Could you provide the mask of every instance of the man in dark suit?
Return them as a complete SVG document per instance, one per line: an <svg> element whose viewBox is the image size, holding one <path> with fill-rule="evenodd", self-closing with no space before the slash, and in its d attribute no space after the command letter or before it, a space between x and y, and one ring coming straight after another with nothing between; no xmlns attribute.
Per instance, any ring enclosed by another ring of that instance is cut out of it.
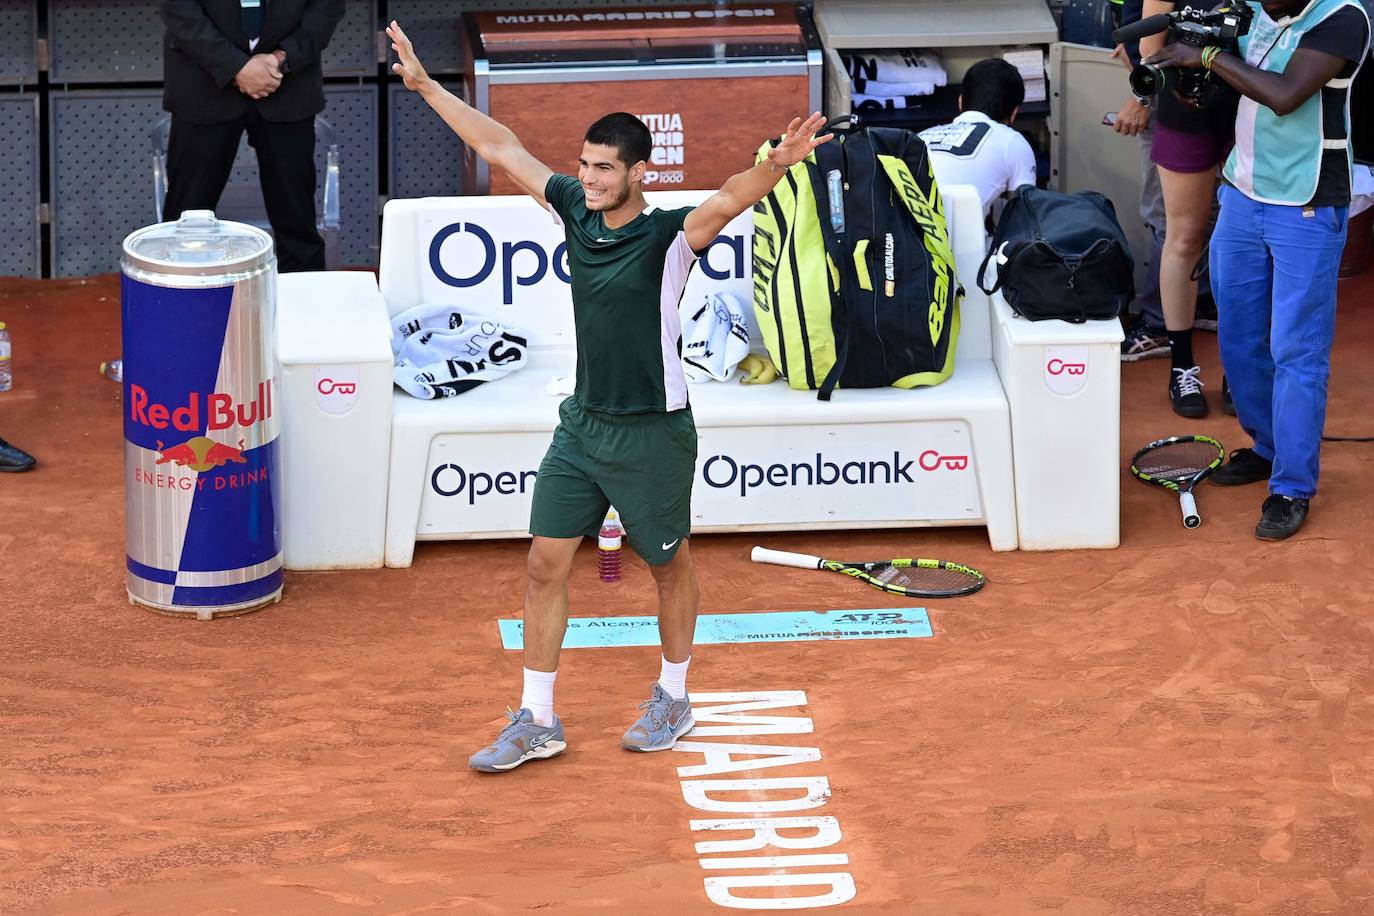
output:
<svg viewBox="0 0 1374 916"><path fill-rule="evenodd" d="M344 12L344 0L162 0L160 13L166 27L164 42L164 108L172 114L168 153L168 186L163 219L174 220L186 209L215 209L230 174L243 130L257 153L264 201L276 241L280 271L324 270L324 244L315 224L314 116L326 107L320 58Z"/></svg>

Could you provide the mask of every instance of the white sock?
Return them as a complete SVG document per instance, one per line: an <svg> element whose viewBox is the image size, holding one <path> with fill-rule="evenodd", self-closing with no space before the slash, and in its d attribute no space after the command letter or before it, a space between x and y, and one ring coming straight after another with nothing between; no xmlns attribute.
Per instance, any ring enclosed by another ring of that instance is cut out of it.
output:
<svg viewBox="0 0 1374 916"><path fill-rule="evenodd" d="M523 691L520 707L531 710L535 723L542 726L549 726L553 724L554 714L554 684L558 672L544 672L523 668Z"/></svg>
<svg viewBox="0 0 1374 916"><path fill-rule="evenodd" d="M669 662L666 657L662 658L660 677L658 683L672 698L680 700L687 697L686 683L688 668L691 662L691 656L686 660L680 663Z"/></svg>

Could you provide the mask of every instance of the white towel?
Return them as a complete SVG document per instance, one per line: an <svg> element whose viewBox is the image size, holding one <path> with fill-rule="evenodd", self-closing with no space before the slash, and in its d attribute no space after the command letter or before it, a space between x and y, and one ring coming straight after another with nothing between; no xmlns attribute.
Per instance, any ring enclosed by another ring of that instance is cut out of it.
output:
<svg viewBox="0 0 1374 916"><path fill-rule="evenodd" d="M841 55L845 68L857 87L859 80L889 84L929 83L938 86L947 86L948 76L938 57L928 51L902 50L881 54L871 55L849 54ZM885 94L896 95L915 94L910 91L874 92L870 89L870 94Z"/></svg>
<svg viewBox="0 0 1374 916"><path fill-rule="evenodd" d="M682 359L684 373L691 382L728 381L739 363L749 353L749 334L742 301L730 294L712 293L697 301L695 307L685 303L681 313L683 347Z"/></svg>
<svg viewBox="0 0 1374 916"><path fill-rule="evenodd" d="M1349 217L1356 217L1374 205L1374 164L1356 161L1353 172L1352 198L1348 213Z"/></svg>
<svg viewBox="0 0 1374 916"><path fill-rule="evenodd" d="M524 333L483 315L461 310L450 304L420 304L392 318L392 348L395 359L394 382L414 397L429 399L456 396L485 382L502 377L524 366L527 358L527 339Z"/></svg>
<svg viewBox="0 0 1374 916"><path fill-rule="evenodd" d="M1024 80L1045 79L1045 56L1043 50L1031 48L1006 51L1002 55L1003 59L1016 68Z"/></svg>

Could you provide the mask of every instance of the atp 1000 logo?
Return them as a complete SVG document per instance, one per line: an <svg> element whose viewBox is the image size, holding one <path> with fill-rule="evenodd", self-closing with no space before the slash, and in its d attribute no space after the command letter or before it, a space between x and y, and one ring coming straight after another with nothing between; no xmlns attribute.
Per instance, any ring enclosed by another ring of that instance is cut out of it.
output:
<svg viewBox="0 0 1374 916"><path fill-rule="evenodd" d="M681 185L686 178L683 168L667 168L685 165L685 148L683 124L681 114L676 112L642 114L637 115L651 131L653 146L650 162L653 167L646 171L643 184L647 186L656 185Z"/></svg>

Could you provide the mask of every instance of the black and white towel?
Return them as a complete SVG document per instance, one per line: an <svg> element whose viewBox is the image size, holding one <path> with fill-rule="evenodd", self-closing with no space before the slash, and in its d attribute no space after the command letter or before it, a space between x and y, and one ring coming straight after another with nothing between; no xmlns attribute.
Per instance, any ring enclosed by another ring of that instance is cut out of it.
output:
<svg viewBox="0 0 1374 916"><path fill-rule="evenodd" d="M948 85L948 74L937 56L927 51L904 50L878 54L842 54L842 60L856 93L873 97L896 97L914 95L932 95L937 88Z"/></svg>
<svg viewBox="0 0 1374 916"><path fill-rule="evenodd" d="M391 318L394 382L416 398L432 399L456 396L488 381L500 378L524 366L527 361L528 342L524 331L504 325L492 318L447 304L420 304Z"/></svg>
<svg viewBox="0 0 1374 916"><path fill-rule="evenodd" d="M749 353L750 339L743 304L736 295L712 293L693 303L684 303L681 311L683 372L691 382L728 381L741 360Z"/></svg>

